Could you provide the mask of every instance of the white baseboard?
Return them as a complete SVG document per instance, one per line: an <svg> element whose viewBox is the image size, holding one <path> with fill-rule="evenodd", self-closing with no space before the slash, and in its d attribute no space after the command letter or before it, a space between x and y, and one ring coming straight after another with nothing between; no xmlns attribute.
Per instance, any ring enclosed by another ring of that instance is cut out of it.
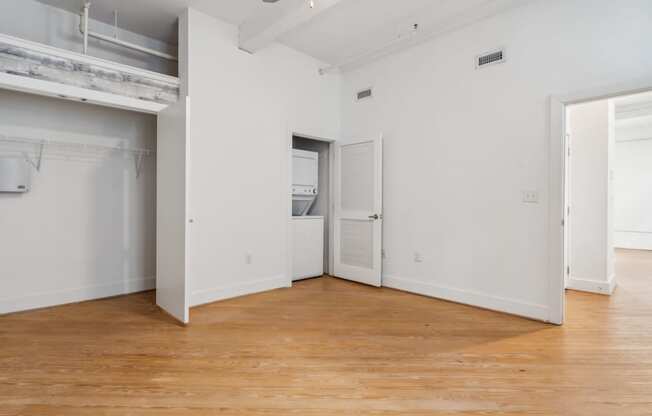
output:
<svg viewBox="0 0 652 416"><path fill-rule="evenodd" d="M548 321L549 318L548 307L544 305L523 302L467 290L454 288L408 279L389 276L383 276L382 282L382 286L401 290L413 293L432 297L478 307L525 317L543 321Z"/></svg>
<svg viewBox="0 0 652 416"><path fill-rule="evenodd" d="M287 276L282 275L271 277L257 280L238 285L234 285L223 288L215 288L200 290L192 292L191 299L191 307L197 306L237 297L263 292L286 287L289 287L289 280Z"/></svg>
<svg viewBox="0 0 652 416"><path fill-rule="evenodd" d="M607 281L600 281L570 276L567 282L566 289L589 292L606 295L611 295L615 289L616 285L617 285L615 276L611 275Z"/></svg>
<svg viewBox="0 0 652 416"><path fill-rule="evenodd" d="M92 285L79 288L66 289L55 291L39 293L18 297L0 299L0 314L10 313L85 301L139 292L148 290L155 289L156 285L156 277L139 279L132 279L102 284Z"/></svg>
<svg viewBox="0 0 652 416"><path fill-rule="evenodd" d="M652 233L648 232L626 231L614 231L614 246L618 248L645 250L652 250Z"/></svg>

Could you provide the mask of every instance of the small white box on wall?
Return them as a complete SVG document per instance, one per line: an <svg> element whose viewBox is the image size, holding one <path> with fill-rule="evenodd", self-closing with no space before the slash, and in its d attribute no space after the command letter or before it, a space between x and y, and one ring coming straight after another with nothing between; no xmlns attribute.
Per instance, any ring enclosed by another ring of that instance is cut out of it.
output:
<svg viewBox="0 0 652 416"><path fill-rule="evenodd" d="M24 159L18 158L12 158L0 157L0 192L9 193L24 193L29 191L31 186L31 169L29 164Z"/></svg>

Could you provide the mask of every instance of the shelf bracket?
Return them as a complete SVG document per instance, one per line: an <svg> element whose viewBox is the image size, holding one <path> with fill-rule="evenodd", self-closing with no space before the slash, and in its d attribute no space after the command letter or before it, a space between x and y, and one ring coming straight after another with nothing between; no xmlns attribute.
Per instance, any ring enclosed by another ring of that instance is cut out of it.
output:
<svg viewBox="0 0 652 416"><path fill-rule="evenodd" d="M36 154L36 158L31 158L28 153L24 153L24 156L27 162L36 169L37 172L40 172L41 167L42 163L42 160L45 144L44 140L37 145L38 149Z"/></svg>
<svg viewBox="0 0 652 416"><path fill-rule="evenodd" d="M136 172L136 178L139 178L142 170L142 167L144 154L143 152L139 152L134 155L135 168Z"/></svg>

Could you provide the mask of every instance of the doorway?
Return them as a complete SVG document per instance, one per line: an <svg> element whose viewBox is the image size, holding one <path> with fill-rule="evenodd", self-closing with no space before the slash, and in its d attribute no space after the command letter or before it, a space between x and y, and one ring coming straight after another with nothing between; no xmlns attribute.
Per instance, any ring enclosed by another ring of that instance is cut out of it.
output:
<svg viewBox="0 0 652 416"><path fill-rule="evenodd" d="M332 267L331 261L333 249L331 235L333 234L332 219L333 204L332 199L332 181L334 146L334 141L330 140L315 138L294 134L292 138L292 163L291 167L292 175L292 219L292 280L296 281L331 273Z"/></svg>
<svg viewBox="0 0 652 416"><path fill-rule="evenodd" d="M615 103L622 99L652 90L652 79L625 84L551 98L550 186L549 239L550 255L549 318L550 323L563 324L565 312L565 291L567 287L583 291L587 287L577 286L579 280L581 284L593 279L573 279L573 231L578 232L578 228L573 226L573 221L579 217L577 206L573 206L573 184L577 186L578 178L573 178L573 166L577 161L576 140L571 131L574 127L572 112L581 104L598 106L597 102L604 101L605 114L616 117ZM618 274L615 267L619 250L614 249L615 235L614 231L615 193L614 179L618 176L613 170L613 158L615 143L615 122L607 127L604 142L603 166L601 208L604 232L600 244L604 243L604 256L605 284L594 287L608 294L612 292L615 285L615 276L612 283L609 278Z"/></svg>
<svg viewBox="0 0 652 416"><path fill-rule="evenodd" d="M290 191L288 264L292 281L328 274L332 276L374 286L381 286L382 245L382 138L334 142L329 140L293 133L291 137L290 156Z"/></svg>

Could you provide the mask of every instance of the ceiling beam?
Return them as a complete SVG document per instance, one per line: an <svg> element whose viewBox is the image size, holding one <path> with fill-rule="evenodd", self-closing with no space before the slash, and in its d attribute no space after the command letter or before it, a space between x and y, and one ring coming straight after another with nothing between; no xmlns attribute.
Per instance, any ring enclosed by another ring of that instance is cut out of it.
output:
<svg viewBox="0 0 652 416"><path fill-rule="evenodd" d="M265 12L247 21L240 25L239 47L244 50L253 53L267 46L276 40L280 36L313 19L317 16L338 4L344 0L313 0L314 7L311 7L311 2L308 0L286 0L281 2L269 5Z"/></svg>

